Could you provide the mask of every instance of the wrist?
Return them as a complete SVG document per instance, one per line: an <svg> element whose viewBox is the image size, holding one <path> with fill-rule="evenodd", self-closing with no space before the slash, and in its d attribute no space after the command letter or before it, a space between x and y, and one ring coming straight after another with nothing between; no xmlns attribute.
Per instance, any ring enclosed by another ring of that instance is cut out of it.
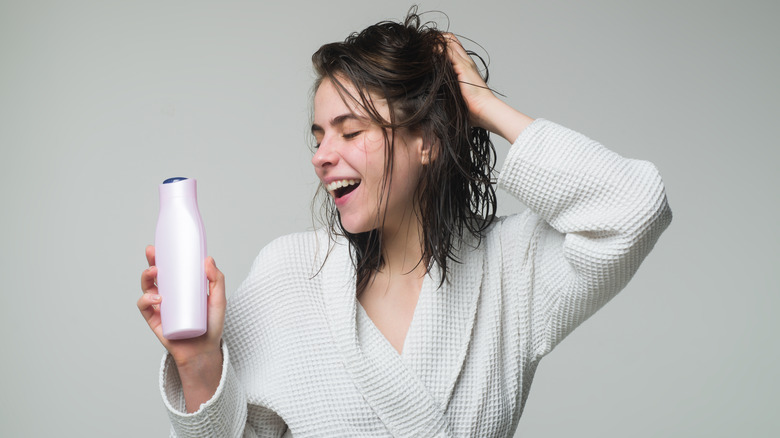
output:
<svg viewBox="0 0 780 438"><path fill-rule="evenodd" d="M174 361L179 373L183 380L187 377L192 376L214 375L213 374L221 375L223 359L223 354L221 348L216 349L218 350L205 352L194 355L182 357L174 357Z"/></svg>

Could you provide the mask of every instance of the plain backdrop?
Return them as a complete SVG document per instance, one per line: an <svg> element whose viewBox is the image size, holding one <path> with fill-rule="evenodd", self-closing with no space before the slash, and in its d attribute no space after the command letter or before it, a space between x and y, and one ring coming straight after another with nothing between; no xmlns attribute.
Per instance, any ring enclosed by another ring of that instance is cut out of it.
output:
<svg viewBox="0 0 780 438"><path fill-rule="evenodd" d="M317 184L310 162L311 55L318 47L381 20L403 18L411 3L330 0L326 2L196 1L1 1L0 6L0 280L2 299L0 310L0 436L167 436L168 422L158 389L158 366L163 350L136 310L144 247L153 241L158 208L157 185L168 176L188 176L198 179L200 205L211 253L227 277L228 294L239 285L258 251L276 236L312 228L310 203ZM490 60L491 85L519 110L578 130L625 156L653 161L661 171L675 218L630 285L541 362L517 435L527 437L778 437L778 291L778 135L780 59L777 1L482 0L478 2L421 0L420 10L444 10L424 16L484 46L468 45ZM524 207L502 194L499 213L510 214ZM500 162L509 145L496 139Z"/></svg>

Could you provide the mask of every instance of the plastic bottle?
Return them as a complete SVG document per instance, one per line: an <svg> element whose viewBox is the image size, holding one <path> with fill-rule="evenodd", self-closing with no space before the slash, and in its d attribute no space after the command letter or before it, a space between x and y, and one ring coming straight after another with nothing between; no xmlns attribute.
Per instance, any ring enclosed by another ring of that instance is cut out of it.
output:
<svg viewBox="0 0 780 438"><path fill-rule="evenodd" d="M205 273L206 244L204 227L197 203L197 183L195 179L177 177L167 179L159 186L160 206L155 238L155 258L158 271L157 278L158 291L162 298L160 307L163 336L169 340L192 338L204 334L207 329L207 304L208 282Z"/></svg>

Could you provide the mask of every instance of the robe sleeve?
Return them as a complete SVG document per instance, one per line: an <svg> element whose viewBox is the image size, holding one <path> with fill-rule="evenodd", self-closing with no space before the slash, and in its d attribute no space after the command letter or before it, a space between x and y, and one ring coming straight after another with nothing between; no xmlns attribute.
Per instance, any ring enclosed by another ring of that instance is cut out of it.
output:
<svg viewBox="0 0 780 438"><path fill-rule="evenodd" d="M532 348L539 358L548 353L575 328L611 299L627 284L672 218L661 178L655 166L649 162L624 158L583 135L546 120L538 119L523 130L510 149L499 178L499 185L528 206L531 212L521 227L531 234L525 245L523 266L509 266L504 269L524 270L529 278L528 299ZM507 235L501 239L517 239L516 235ZM518 259L504 262L519 263Z"/></svg>
<svg viewBox="0 0 780 438"><path fill-rule="evenodd" d="M248 409L245 393L230 361L229 349L223 343L223 366L220 382L213 397L201 405L195 413L186 413L185 402L177 369L172 357L167 353L163 358L161 367L160 384L161 390L171 423L170 437L278 437L282 436L287 428L283 421L273 411L255 406L250 407L253 414L248 421L247 415Z"/></svg>
<svg viewBox="0 0 780 438"><path fill-rule="evenodd" d="M243 292L254 284L248 278L228 300L222 349L223 355L222 373L218 387L211 399L202 404L196 412L186 413L185 402L178 372L172 357L167 353L163 358L160 374L160 388L168 413L171 424L171 437L274 437L289 436L288 427L279 415L267 406L249 402L246 389L249 385L247 373L238 371L247 369L255 351L242 351L237 344L245 336L244 331L248 329L241 321L235 321L236 308L245 305L242 300ZM253 270L263 263L260 256L253 265Z"/></svg>
<svg viewBox="0 0 780 438"><path fill-rule="evenodd" d="M230 356L227 347L223 345L222 349L223 355L222 373L218 387L213 397L201 405L197 411L193 413L186 412L182 386L178 371L171 355L167 353L163 358L161 366L160 387L171 423L171 437L218 436L241 436L246 415L246 408L242 391L230 362Z"/></svg>

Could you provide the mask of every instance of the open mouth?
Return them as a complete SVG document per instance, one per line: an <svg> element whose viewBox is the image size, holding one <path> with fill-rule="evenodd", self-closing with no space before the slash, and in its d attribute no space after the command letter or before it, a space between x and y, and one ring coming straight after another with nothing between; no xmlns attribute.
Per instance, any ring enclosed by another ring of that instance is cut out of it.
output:
<svg viewBox="0 0 780 438"><path fill-rule="evenodd" d="M351 179L349 180L340 180L334 181L327 185L326 188L336 199L340 198L352 192L357 188L361 181L358 179Z"/></svg>

